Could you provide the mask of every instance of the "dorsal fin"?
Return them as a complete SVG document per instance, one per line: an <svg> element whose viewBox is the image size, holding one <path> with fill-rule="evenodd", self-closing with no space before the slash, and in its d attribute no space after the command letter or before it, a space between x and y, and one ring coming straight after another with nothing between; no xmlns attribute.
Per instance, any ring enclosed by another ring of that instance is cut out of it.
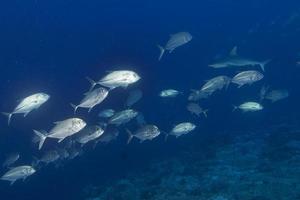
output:
<svg viewBox="0 0 300 200"><path fill-rule="evenodd" d="M232 50L231 50L229 55L232 56L237 56L237 46L234 46Z"/></svg>

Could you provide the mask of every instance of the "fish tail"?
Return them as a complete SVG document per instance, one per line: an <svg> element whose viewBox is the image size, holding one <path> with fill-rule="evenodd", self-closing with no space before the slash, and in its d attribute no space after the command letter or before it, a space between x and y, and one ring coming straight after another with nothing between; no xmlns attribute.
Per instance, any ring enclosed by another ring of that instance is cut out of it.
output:
<svg viewBox="0 0 300 200"><path fill-rule="evenodd" d="M98 83L89 77L86 77L86 79L90 82L91 86L89 90L89 91L93 90L93 89L97 84Z"/></svg>
<svg viewBox="0 0 300 200"><path fill-rule="evenodd" d="M72 106L74 110L74 114L76 114L76 112L78 108L79 107L71 103L70 105Z"/></svg>
<svg viewBox="0 0 300 200"><path fill-rule="evenodd" d="M129 144L133 138L134 137L132 133L129 129L125 129L128 134L128 137L127 144Z"/></svg>
<svg viewBox="0 0 300 200"><path fill-rule="evenodd" d="M233 109L232 112L236 111L238 108L238 106L233 105Z"/></svg>
<svg viewBox="0 0 300 200"><path fill-rule="evenodd" d="M158 60L162 60L161 59L164 54L165 50L162 46L158 45L157 45L160 51L160 54Z"/></svg>
<svg viewBox="0 0 300 200"><path fill-rule="evenodd" d="M48 133L45 131L41 131L33 130L36 135L38 136L39 140L39 151L41 149L47 137L46 134Z"/></svg>
<svg viewBox="0 0 300 200"><path fill-rule="evenodd" d="M263 72L264 70L265 72L265 65L267 65L271 60L272 59L267 59L269 60L266 60L259 64Z"/></svg>
<svg viewBox="0 0 300 200"><path fill-rule="evenodd" d="M205 116L205 118L209 117L207 115L208 109L207 109L203 111L203 115Z"/></svg>
<svg viewBox="0 0 300 200"><path fill-rule="evenodd" d="M12 113L10 113L2 112L3 115L7 116L8 120L8 125L10 125L12 115L14 114Z"/></svg>

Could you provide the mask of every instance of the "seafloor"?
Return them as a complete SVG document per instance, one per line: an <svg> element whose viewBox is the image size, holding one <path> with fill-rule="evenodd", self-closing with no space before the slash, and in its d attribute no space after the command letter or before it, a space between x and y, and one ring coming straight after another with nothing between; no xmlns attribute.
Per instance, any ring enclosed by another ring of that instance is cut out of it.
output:
<svg viewBox="0 0 300 200"><path fill-rule="evenodd" d="M283 124L271 128L248 132L244 131L224 132L216 134L207 141L202 143L203 147L194 148L192 147L187 151L183 152L175 157L154 162L146 169L141 172L132 172L127 177L104 184L100 186L90 186L84 189L84 194L87 200L295 200L300 199L300 130L295 126Z"/></svg>

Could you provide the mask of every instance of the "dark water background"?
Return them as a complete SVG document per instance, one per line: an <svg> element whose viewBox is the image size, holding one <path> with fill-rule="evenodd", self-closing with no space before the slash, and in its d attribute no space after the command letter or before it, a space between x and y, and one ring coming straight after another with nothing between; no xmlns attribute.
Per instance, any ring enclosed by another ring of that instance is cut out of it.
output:
<svg viewBox="0 0 300 200"><path fill-rule="evenodd" d="M172 138L166 143L162 137L152 142L126 144L126 134L122 133L120 138L110 145L99 147L59 169L47 166L23 183L19 182L11 187L5 181L0 182L0 199L82 199L81 192L86 185L93 184L98 185L106 181L124 176L128 171L141 170L154 159L165 159L201 142L203 135L212 136L217 131L244 130L254 129L299 118L299 105L300 95L299 91L300 69L295 63L300 60L300 36L299 1L259 0L248 1L232 0L175 1L135 0L130 1L110 0L94 0L86 1L72 0L32 1L11 0L1 2L0 11L0 81L1 111L11 111L16 104L16 100L32 93L43 91L51 95L51 100L37 111L28 115L25 121L19 114L13 117L12 125L8 128L5 116L1 119L0 152L1 161L10 151L19 151L23 156L22 161L30 164L32 155L37 153L36 147L31 144L32 129L50 128L51 122L74 116L69 102L78 102L89 86L86 76L98 79L109 70L124 69L131 69L139 73L143 79L134 87L142 88L144 95L143 99L137 106L145 115L147 121L156 124L167 132L175 123L185 120L197 121L185 111L186 101L183 97L170 103L157 98L157 93L164 88L177 88L187 94L190 88L200 88L203 81L220 74L234 75L238 70L214 70L207 67L218 56L226 56L233 46L237 45L241 55L262 60L272 58L272 63L266 67L265 82L276 88L287 88L290 92L290 98L259 113L255 113L242 118L239 114L231 113L232 105L243 101L256 99L262 83L258 83L241 91L232 86L225 92L204 102L205 106L211 109L210 117L204 121L199 120L199 128L192 136L176 140ZM166 54L160 63L157 59L159 53L156 44L165 44L170 34L188 30L194 37L191 43L175 50L173 54ZM82 110L78 114L89 122L96 122L98 112L105 107L121 108L126 98L126 90L118 89L113 91L109 99L89 114Z"/></svg>

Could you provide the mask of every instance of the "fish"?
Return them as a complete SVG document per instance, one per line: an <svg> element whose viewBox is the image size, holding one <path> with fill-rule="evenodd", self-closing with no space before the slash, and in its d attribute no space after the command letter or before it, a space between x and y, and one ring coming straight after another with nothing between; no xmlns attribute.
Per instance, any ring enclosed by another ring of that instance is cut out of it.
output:
<svg viewBox="0 0 300 200"><path fill-rule="evenodd" d="M108 118L112 117L115 113L116 112L112 109L106 109L102 111L97 115L101 118Z"/></svg>
<svg viewBox="0 0 300 200"><path fill-rule="evenodd" d="M250 112L259 111L263 109L263 107L260 103L254 102L246 102L238 106L234 106L234 110L240 109L241 110L244 112Z"/></svg>
<svg viewBox="0 0 300 200"><path fill-rule="evenodd" d="M192 123L188 122L182 122L184 123L180 123L174 126L170 132L171 133L166 134L166 136L165 140L166 140L168 135L172 135L176 137L177 138L182 135L188 134L189 133L195 129L196 127L196 125Z"/></svg>
<svg viewBox="0 0 300 200"><path fill-rule="evenodd" d="M191 113L197 115L199 117L202 113L207 119L207 115L208 109L205 109L205 110L201 108L198 104L194 103L189 103L187 106L187 110Z"/></svg>
<svg viewBox="0 0 300 200"><path fill-rule="evenodd" d="M263 70L261 71L265 71L265 67L271 60L272 59L268 59L263 61L259 61L251 59L241 57L237 55L237 47L235 46L231 51L229 56L226 58L215 63L209 65L209 67L216 68L224 68L234 66L238 67L251 66L261 66L259 67Z"/></svg>
<svg viewBox="0 0 300 200"><path fill-rule="evenodd" d="M189 96L188 95L188 100L191 101L199 101L201 99L205 99L209 97L210 95L210 93L204 91L192 89L190 90L191 92Z"/></svg>
<svg viewBox="0 0 300 200"><path fill-rule="evenodd" d="M142 98L143 94L141 90L140 89L136 89L130 92L128 97L127 98L125 105L128 108L132 107L135 104Z"/></svg>
<svg viewBox="0 0 300 200"><path fill-rule="evenodd" d="M56 161L60 158L60 154L55 150L51 150L49 151L48 151L42 155L44 156L41 157L41 159L37 160L35 164L34 165L36 166L41 162L46 164L47 165L50 163L52 163Z"/></svg>
<svg viewBox="0 0 300 200"><path fill-rule="evenodd" d="M25 117L32 111L39 108L42 105L49 100L50 96L48 94L42 93L38 93L31 95L21 100L21 101L17 106L11 113L10 113L5 112L1 113L8 117L8 125L10 124L11 120L13 114L24 114L24 118Z"/></svg>
<svg viewBox="0 0 300 200"><path fill-rule="evenodd" d="M82 145L84 145L89 142L93 140L95 140L101 136L104 132L104 130L99 126L96 125L94 126L85 127L81 132L77 134L76 141Z"/></svg>
<svg viewBox="0 0 300 200"><path fill-rule="evenodd" d="M127 123L138 115L138 112L134 110L130 109L127 109L116 113L109 119L108 124L113 124L119 126L119 125Z"/></svg>
<svg viewBox="0 0 300 200"><path fill-rule="evenodd" d="M101 135L97 141L97 142L108 143L114 140L118 137L119 133L119 130L115 128L108 128L110 129L106 129L102 135Z"/></svg>
<svg viewBox="0 0 300 200"><path fill-rule="evenodd" d="M10 153L4 162L3 165L4 169L5 168L9 167L19 160L20 156L20 154L18 153L11 153L11 155Z"/></svg>
<svg viewBox="0 0 300 200"><path fill-rule="evenodd" d="M273 103L286 98L289 97L289 92L286 90L272 90L265 95L265 99L269 100Z"/></svg>
<svg viewBox="0 0 300 200"><path fill-rule="evenodd" d="M3 175L0 179L1 180L9 181L11 186L13 183L14 185L14 182L20 179L26 180L25 179L28 177L32 175L37 171L31 166L23 165L25 166L19 166L11 169Z"/></svg>
<svg viewBox="0 0 300 200"><path fill-rule="evenodd" d="M238 88L242 87L242 86L247 84L251 85L251 84L260 80L264 78L264 75L261 73L257 71L253 70L248 70L250 71L244 71L239 73L233 77L232 82L238 85Z"/></svg>
<svg viewBox="0 0 300 200"><path fill-rule="evenodd" d="M97 88L89 92L85 93L85 97L81 100L80 104L78 105L71 104L71 105L74 109L74 114L75 114L77 109L80 107L84 108L88 108L88 112L89 112L93 109L92 108L104 101L108 95L109 91L106 89L102 87L98 88Z"/></svg>
<svg viewBox="0 0 300 200"><path fill-rule="evenodd" d="M232 79L227 76L218 76L209 80L201 87L201 91L211 95L212 94L216 91L219 90L223 89L225 87L227 89L231 81L231 80Z"/></svg>
<svg viewBox="0 0 300 200"><path fill-rule="evenodd" d="M62 121L54 122L55 126L48 132L41 130L42 131L33 130L36 135L38 136L39 142L39 150L41 149L47 137L48 138L54 138L58 139L58 143L59 142L63 141L66 137L73 135L77 133L81 130L86 126L86 122L83 120L79 118L70 118Z"/></svg>
<svg viewBox="0 0 300 200"><path fill-rule="evenodd" d="M141 78L136 72L127 70L116 70L118 71L113 71L109 73L97 82L88 77L87 76L87 80L91 83L91 87L90 90L92 90L98 84L108 88L111 90L115 88L121 87L126 88L130 85L140 80Z"/></svg>
<svg viewBox="0 0 300 200"><path fill-rule="evenodd" d="M178 96L181 92L178 91L174 89L165 89L167 90L162 90L159 94L159 96L164 98L167 97L172 98Z"/></svg>
<svg viewBox="0 0 300 200"><path fill-rule="evenodd" d="M134 137L140 140L140 142L142 142L146 140L151 140L155 138L160 135L160 131L158 127L154 125L145 125L141 127L133 134L132 133L130 130L126 129L127 132L129 136L128 139L127 144L129 144Z"/></svg>
<svg viewBox="0 0 300 200"><path fill-rule="evenodd" d="M260 96L259 94L260 100L261 102L264 98L265 100L266 95L268 92L270 87L265 85L263 85L260 91Z"/></svg>
<svg viewBox="0 0 300 200"><path fill-rule="evenodd" d="M160 50L160 54L158 60L161 60L166 50L167 51L170 53L171 53L177 48L185 44L186 44L191 41L193 37L192 36L189 32L179 32L175 34L171 34L169 39L165 47L158 45L158 47Z"/></svg>

